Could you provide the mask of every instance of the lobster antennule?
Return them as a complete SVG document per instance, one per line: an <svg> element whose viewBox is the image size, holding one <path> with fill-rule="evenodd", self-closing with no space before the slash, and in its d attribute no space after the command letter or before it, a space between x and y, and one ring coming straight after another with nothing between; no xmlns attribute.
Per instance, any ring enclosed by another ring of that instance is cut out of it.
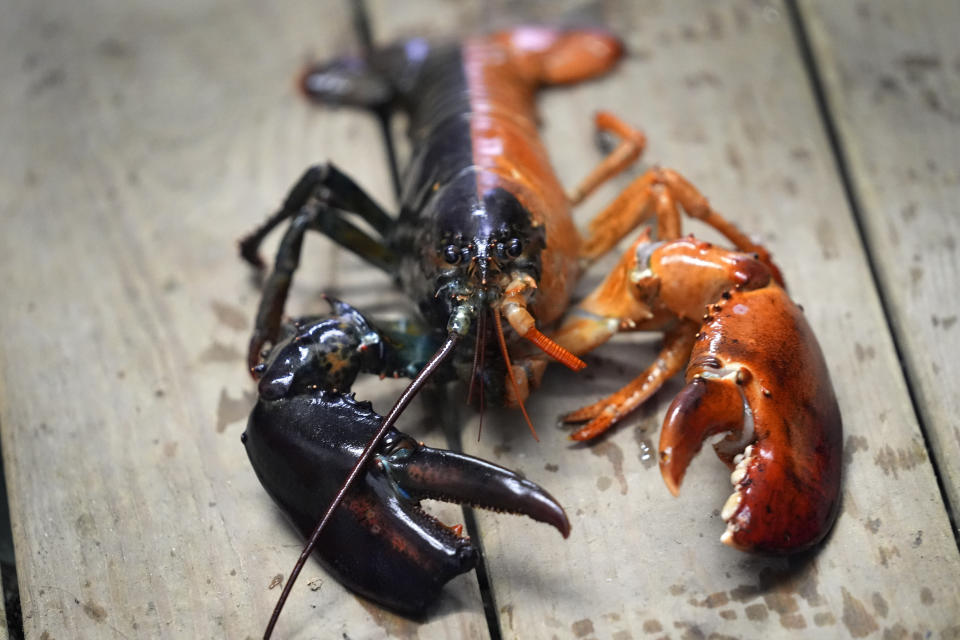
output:
<svg viewBox="0 0 960 640"><path fill-rule="evenodd" d="M527 308L527 301L523 293L536 288L535 282L528 276L521 276L515 275L513 281L507 286L505 295L501 303L502 312L513 329L521 336L535 345L552 358L574 371L579 371L586 367L586 363L568 350L548 337L537 329L535 320Z"/></svg>
<svg viewBox="0 0 960 640"><path fill-rule="evenodd" d="M569 351L551 339L534 327L532 327L523 336L552 358L574 371L579 371L586 367L586 363Z"/></svg>
<svg viewBox="0 0 960 640"><path fill-rule="evenodd" d="M539 442L539 438L525 407L520 389L514 373L512 363L510 359L502 327L501 316L499 309L494 311L495 315L495 320L494 324L501 352L505 362L507 374L520 408L535 441Z"/></svg>

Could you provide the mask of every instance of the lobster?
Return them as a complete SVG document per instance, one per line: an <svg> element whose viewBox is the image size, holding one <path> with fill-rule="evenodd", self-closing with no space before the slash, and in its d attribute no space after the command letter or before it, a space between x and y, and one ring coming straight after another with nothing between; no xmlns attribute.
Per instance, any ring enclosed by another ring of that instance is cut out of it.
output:
<svg viewBox="0 0 960 640"><path fill-rule="evenodd" d="M537 438L523 405L552 358L577 371L585 365L580 357L623 330L664 330L665 344L657 362L613 396L564 417L566 422L589 422L571 437L582 441L599 435L648 398L689 360L686 386L670 407L661 436L661 469L667 486L676 493L687 465L707 436L729 432L714 448L732 468L736 490L722 512L729 525L723 541L748 550L791 552L816 544L831 528L838 502L841 423L827 370L813 333L783 288L783 278L767 252L714 210L696 188L675 171L655 167L632 182L580 235L570 211L596 188L634 163L646 147L645 136L606 111L596 115L596 126L620 142L574 190L566 194L553 173L537 130L534 95L540 86L580 82L610 71L624 52L620 41L604 31L525 27L439 46L419 39L310 67L301 79L305 94L315 102L363 107L381 114L400 109L408 115L412 155L401 186L399 216L390 216L332 163L311 167L292 188L280 209L240 243L242 257L261 268L258 246L272 229L289 220L258 308L247 358L260 392L243 440L261 483L305 536L313 531L268 626L268 636L298 571L317 543L321 560L345 586L403 614L422 613L448 579L473 567L476 553L466 538L419 511L419 499L434 497L528 515L569 534L569 524L561 506L542 488L488 462L423 446L393 428L405 405L431 377L462 380L480 399L519 407ZM307 230L318 231L391 276L416 303L421 317L393 323L373 322L347 304L331 300L332 314L283 322L283 310ZM651 218L656 220L658 243L642 233L595 292L571 308L570 301L581 270ZM360 372L414 379L385 418L348 393ZM736 250L728 250L681 236L681 210L721 232Z"/></svg>

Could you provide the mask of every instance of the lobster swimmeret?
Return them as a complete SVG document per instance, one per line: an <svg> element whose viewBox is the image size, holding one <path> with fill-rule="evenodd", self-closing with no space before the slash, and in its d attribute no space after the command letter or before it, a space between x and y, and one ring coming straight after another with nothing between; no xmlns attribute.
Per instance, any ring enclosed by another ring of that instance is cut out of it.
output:
<svg viewBox="0 0 960 640"><path fill-rule="evenodd" d="M464 381L480 398L520 406L540 379L550 357L578 370L580 357L622 330L663 330L666 340L659 360L619 392L564 419L589 423L571 436L583 440L600 434L645 400L689 361L688 383L669 410L661 438L661 469L668 487L675 493L688 463L708 435L729 432L714 448L732 468L736 491L722 512L729 524L722 540L739 548L790 553L817 543L833 525L839 489L841 421L820 350L800 311L783 292L781 275L766 252L719 215L689 182L673 170L653 169L638 178L594 220L583 238L573 224L570 210L597 187L636 161L645 146L644 136L608 113L597 114L596 126L620 138L619 145L568 195L558 183L537 133L534 98L539 86L582 81L609 71L622 53L620 42L605 32L523 28L438 47L418 40L313 67L302 78L306 94L316 101L407 112L413 151L402 185L399 217L390 216L332 164L310 168L292 189L281 209L240 244L243 257L262 266L256 250L269 230L290 219L259 307L248 358L261 395L245 435L246 448L263 485L306 535L356 462L358 475L319 539L319 555L343 584L387 606L408 613L422 611L449 578L472 568L475 555L467 539L418 511L420 498L436 497L526 514L568 532L564 511L545 491L504 469L469 457L423 447L386 424L383 439L372 438L381 417L346 395L358 372L415 377L414 386L422 384L421 366ZM331 316L280 322L306 230L320 231L393 277L417 304L422 318L376 325L344 303L334 302ZM611 250L622 237L655 217L659 243L642 234L599 288L571 310L568 305L582 265ZM680 209L720 231L737 250L730 251L680 236ZM362 445L370 439L371 463L363 467ZM352 222L359 217L372 232Z"/></svg>

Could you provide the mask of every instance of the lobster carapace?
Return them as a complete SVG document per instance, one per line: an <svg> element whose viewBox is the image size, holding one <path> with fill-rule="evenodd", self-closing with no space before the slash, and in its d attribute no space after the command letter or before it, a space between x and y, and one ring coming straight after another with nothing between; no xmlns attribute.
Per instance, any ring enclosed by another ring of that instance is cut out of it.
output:
<svg viewBox="0 0 960 640"><path fill-rule="evenodd" d="M547 340L536 326L550 326L564 313L579 272L580 237L570 215L571 204L552 171L537 130L534 106L535 91L540 85L581 80L609 70L621 54L620 41L598 30L569 32L530 28L470 40L464 45L433 46L418 40L373 53L365 59L343 59L312 69L303 78L305 93L316 101L401 109L408 115L412 154L404 176L398 217L390 216L331 164L311 168L294 187L281 210L242 243L243 255L259 265L256 249L264 235L285 219L293 218L266 286L249 352L249 363L255 367L264 343L276 339L288 286L297 263L303 234L307 229L319 230L374 265L390 273L417 304L428 329L421 332L434 342L447 331L476 335L481 322L492 339L494 324L484 322L491 311L501 311L515 332L537 341L573 368L583 365ZM504 358L490 357L482 374L490 400L504 396ZM461 371L473 371L474 347L472 343L454 353L454 367ZM347 219L351 214L364 220L376 233L368 233ZM640 147L630 140L635 158ZM480 342L496 347L493 339Z"/></svg>

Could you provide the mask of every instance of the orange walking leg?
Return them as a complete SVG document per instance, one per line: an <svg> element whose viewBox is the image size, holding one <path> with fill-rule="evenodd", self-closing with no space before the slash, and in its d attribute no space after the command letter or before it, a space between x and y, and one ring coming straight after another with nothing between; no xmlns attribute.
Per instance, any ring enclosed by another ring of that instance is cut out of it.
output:
<svg viewBox="0 0 960 640"><path fill-rule="evenodd" d="M635 162L644 150L646 143L646 139L643 133L627 124L611 113L606 111L601 111L596 114L595 121L597 130L610 132L620 137L621 141L616 148L595 167L568 195L568 199L572 205L577 205L602 184L620 173Z"/></svg>
<svg viewBox="0 0 960 640"><path fill-rule="evenodd" d="M697 329L697 325L689 321L681 321L664 335L664 344L656 360L642 373L618 391L595 403L563 416L562 421L568 423L589 422L570 436L572 440L582 441L591 439L606 431L623 417L648 400L665 382L683 369L690 357Z"/></svg>
<svg viewBox="0 0 960 640"><path fill-rule="evenodd" d="M773 262L768 250L754 242L731 222L710 206L708 199L679 173L671 169L654 168L639 177L589 223L587 236L581 252L586 259L595 259L610 250L621 238L655 214L658 220L658 240L671 240L680 237L680 207L691 217L702 221L724 235L740 252L753 253L770 268L777 282L783 286L783 280L779 270Z"/></svg>

